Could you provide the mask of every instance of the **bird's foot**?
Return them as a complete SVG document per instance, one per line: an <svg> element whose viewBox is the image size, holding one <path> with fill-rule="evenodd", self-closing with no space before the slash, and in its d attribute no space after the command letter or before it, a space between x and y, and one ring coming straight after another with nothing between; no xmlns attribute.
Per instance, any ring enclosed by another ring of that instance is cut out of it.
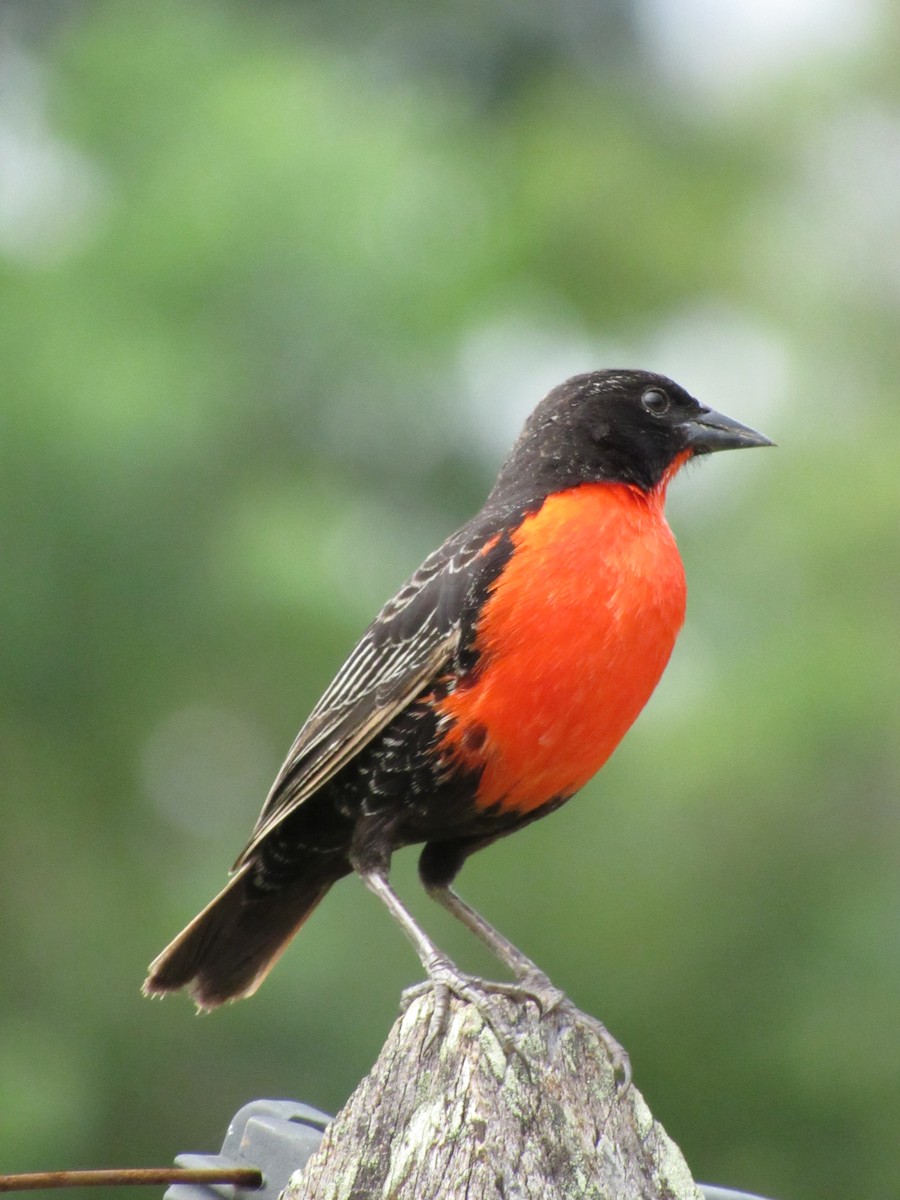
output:
<svg viewBox="0 0 900 1200"><path fill-rule="evenodd" d="M569 1011L575 1015L579 1023L587 1027L603 1045L610 1060L616 1085L624 1093L630 1088L632 1081L632 1070L629 1054L600 1020L578 1009L568 998L564 997L559 1007L561 1011Z"/></svg>
<svg viewBox="0 0 900 1200"><path fill-rule="evenodd" d="M491 996L499 995L520 1003L529 1002L536 1004L541 1018L553 1012L571 1015L577 1023L584 1025L601 1041L609 1056L617 1085L625 1091L631 1086L632 1072L628 1053L599 1020L577 1009L573 1002L538 969L530 970L514 983L489 981L460 971L450 960L443 959L430 964L428 980L404 990L401 997L401 1011L405 1012L414 1001L430 993L434 996L434 1005L425 1044L427 1048L446 1031L451 994L475 1007L498 1040L505 1053L521 1053L514 1040L511 1029L491 1001Z"/></svg>
<svg viewBox="0 0 900 1200"><path fill-rule="evenodd" d="M548 976L535 967L532 966L518 977L517 983L506 986L505 994L521 1001L532 1002L538 1007L540 1017L542 1017L560 1008L568 1002L564 993L552 983Z"/></svg>
<svg viewBox="0 0 900 1200"><path fill-rule="evenodd" d="M503 993L517 999L536 1002L541 1017L553 1012L570 1015L579 1023L586 1026L602 1043L608 1054L617 1086L627 1090L632 1083L632 1073L629 1055L622 1045L611 1035L603 1023L596 1018L579 1010L563 991L554 985L546 974L532 966L520 976L517 984L505 989Z"/></svg>
<svg viewBox="0 0 900 1200"><path fill-rule="evenodd" d="M536 998L520 985L489 981L460 971L450 960L442 959L429 965L430 979L404 990L401 997L401 1011L405 1012L412 1002L429 993L433 994L434 1004L425 1044L426 1048L446 1031L451 995L455 995L476 1008L507 1054L518 1052L510 1028L491 1000L491 995L500 995L517 1000Z"/></svg>

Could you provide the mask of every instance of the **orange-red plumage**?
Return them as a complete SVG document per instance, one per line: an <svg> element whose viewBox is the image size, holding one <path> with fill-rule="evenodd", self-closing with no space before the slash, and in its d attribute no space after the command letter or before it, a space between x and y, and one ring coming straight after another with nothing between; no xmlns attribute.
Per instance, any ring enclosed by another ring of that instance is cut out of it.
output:
<svg viewBox="0 0 900 1200"><path fill-rule="evenodd" d="M452 720L442 742L442 752L483 770L476 797L479 806L529 812L555 797L575 793L604 764L649 698L668 661L684 619L686 587L680 556L663 512L666 482L649 494L627 484L591 483L550 496L536 513L525 518L513 535L515 551L485 604L477 628L478 665L437 707Z"/></svg>

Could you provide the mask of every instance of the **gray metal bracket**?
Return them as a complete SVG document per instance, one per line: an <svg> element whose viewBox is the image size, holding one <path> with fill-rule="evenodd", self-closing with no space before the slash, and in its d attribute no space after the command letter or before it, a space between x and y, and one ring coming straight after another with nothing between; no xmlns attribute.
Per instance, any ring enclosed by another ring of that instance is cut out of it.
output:
<svg viewBox="0 0 900 1200"><path fill-rule="evenodd" d="M308 1105L290 1100L263 1100L252 1101L241 1108L231 1121L220 1154L179 1154L174 1161L181 1167L208 1168L255 1167L263 1173L263 1186L257 1189L243 1188L228 1184L176 1184L167 1189L164 1200L276 1200L294 1172L302 1168L318 1147L331 1117Z"/></svg>

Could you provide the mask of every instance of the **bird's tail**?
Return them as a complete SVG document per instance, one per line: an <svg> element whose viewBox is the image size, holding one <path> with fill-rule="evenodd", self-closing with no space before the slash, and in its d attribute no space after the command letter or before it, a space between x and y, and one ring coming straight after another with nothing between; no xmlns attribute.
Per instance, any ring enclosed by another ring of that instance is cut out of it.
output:
<svg viewBox="0 0 900 1200"><path fill-rule="evenodd" d="M142 991L147 995L160 995L186 987L199 1009L211 1009L227 1001L248 997L258 988L291 939L333 884L351 870L345 857L322 856L299 879L269 892L254 885L252 864L247 864L152 963Z"/></svg>

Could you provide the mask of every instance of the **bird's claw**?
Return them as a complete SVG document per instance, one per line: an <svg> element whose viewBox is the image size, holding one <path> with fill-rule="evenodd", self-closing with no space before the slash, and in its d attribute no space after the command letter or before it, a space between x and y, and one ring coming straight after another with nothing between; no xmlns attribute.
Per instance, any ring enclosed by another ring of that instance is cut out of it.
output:
<svg viewBox="0 0 900 1200"><path fill-rule="evenodd" d="M514 985L490 985L492 990L496 990L515 999L535 1002L541 1018L555 1011L571 1013L579 1023L586 1025L602 1044L608 1055L617 1087L627 1091L632 1081L632 1071L629 1054L599 1019L582 1012L572 1002L544 973L538 970L530 970Z"/></svg>
<svg viewBox="0 0 900 1200"><path fill-rule="evenodd" d="M413 1002L430 992L435 1000L424 1045L428 1049L446 1030L450 1007L450 996L454 995L475 1007L485 1023L492 1031L506 1054L516 1052L516 1047L509 1029L490 1001L491 993L517 998L521 998L521 990L516 985L497 983L463 973L447 960L429 964L430 979L404 990L401 996L401 1011L405 1012Z"/></svg>
<svg viewBox="0 0 900 1200"><path fill-rule="evenodd" d="M519 1052L508 1027L490 1002L490 994L499 995L521 1002L536 1003L541 1018L553 1012L569 1011L600 1040L608 1054L617 1086L626 1092L631 1085L632 1072L629 1054L599 1020L578 1010L568 997L540 971L529 972L516 983L493 982L465 974L448 961L432 964L429 979L404 990L401 996L401 1012L406 1012L413 1002L429 993L433 995L434 1004L424 1045L427 1049L445 1032L450 1010L450 996L454 995L475 1006L507 1054Z"/></svg>
<svg viewBox="0 0 900 1200"><path fill-rule="evenodd" d="M603 1045L610 1060L615 1084L623 1093L627 1092L632 1083L632 1069L629 1054L600 1020L576 1009L567 998L564 1003L577 1013L579 1021L588 1027Z"/></svg>
<svg viewBox="0 0 900 1200"><path fill-rule="evenodd" d="M529 971L521 976L516 984L505 986L505 993L512 998L536 1004L541 1018L559 1008L568 1001L563 992L553 984L544 973L535 969Z"/></svg>

